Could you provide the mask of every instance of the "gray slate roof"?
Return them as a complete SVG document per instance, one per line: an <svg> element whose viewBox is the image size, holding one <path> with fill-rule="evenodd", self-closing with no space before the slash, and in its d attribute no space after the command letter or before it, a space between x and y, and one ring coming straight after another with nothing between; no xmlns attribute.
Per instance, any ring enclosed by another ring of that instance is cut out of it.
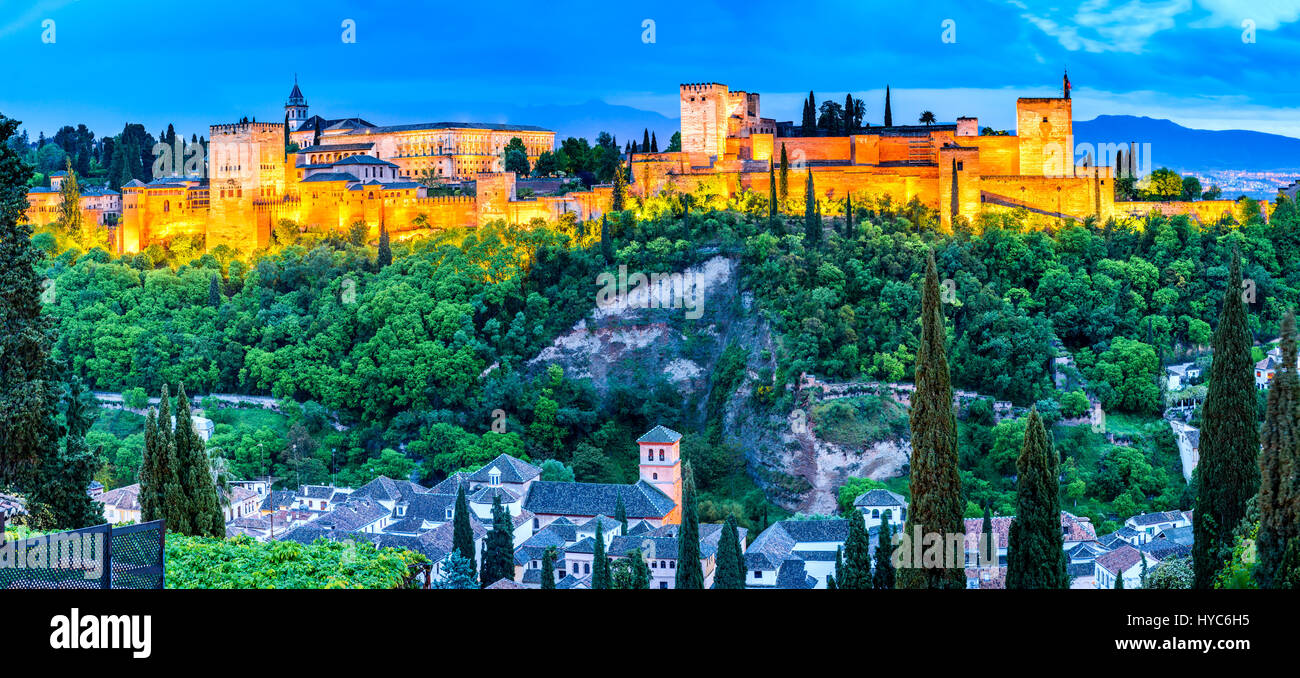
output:
<svg viewBox="0 0 1300 678"><path fill-rule="evenodd" d="M640 481L633 485L539 481L532 484L523 507L536 514L579 516L612 515L616 513L618 500L621 495L628 518L662 518L670 513L676 505L674 500L648 482Z"/></svg>
<svg viewBox="0 0 1300 678"><path fill-rule="evenodd" d="M499 469L501 483L521 484L540 476L541 468L507 454L502 454L483 465L479 470L468 476L470 481L486 483L490 482L490 471L494 468Z"/></svg>
<svg viewBox="0 0 1300 678"><path fill-rule="evenodd" d="M681 434L661 425L658 425L636 440L639 443L658 443L669 444L677 442L682 438Z"/></svg>

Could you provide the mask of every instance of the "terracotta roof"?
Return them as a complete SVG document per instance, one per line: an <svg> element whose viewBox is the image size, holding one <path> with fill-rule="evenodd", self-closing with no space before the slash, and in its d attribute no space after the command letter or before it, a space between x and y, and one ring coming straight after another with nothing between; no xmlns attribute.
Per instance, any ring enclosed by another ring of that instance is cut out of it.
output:
<svg viewBox="0 0 1300 678"><path fill-rule="evenodd" d="M1110 552L1097 556L1095 563L1114 575L1118 575L1122 572L1126 572L1141 561L1142 555L1138 550L1128 545L1124 545Z"/></svg>
<svg viewBox="0 0 1300 678"><path fill-rule="evenodd" d="M138 498L141 486L137 483L105 492L94 498L95 501L114 506L118 510L140 510L141 508Z"/></svg>

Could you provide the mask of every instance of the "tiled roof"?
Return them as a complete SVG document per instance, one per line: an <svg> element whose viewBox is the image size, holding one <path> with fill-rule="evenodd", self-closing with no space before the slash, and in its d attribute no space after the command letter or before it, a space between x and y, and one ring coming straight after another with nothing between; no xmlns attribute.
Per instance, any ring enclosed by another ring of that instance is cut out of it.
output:
<svg viewBox="0 0 1300 678"><path fill-rule="evenodd" d="M813 589L816 585L816 579L807 574L804 561L799 559L787 559L779 567L776 580L776 589Z"/></svg>
<svg viewBox="0 0 1300 678"><path fill-rule="evenodd" d="M417 538L424 549L423 553L435 562L440 561L453 551L454 522L447 522L434 529L424 533ZM470 520L471 528L475 542L480 540L487 534L487 529L478 520Z"/></svg>
<svg viewBox="0 0 1300 678"><path fill-rule="evenodd" d="M607 553L612 557L621 557L636 549L641 549L643 556L648 559L660 559L675 560L678 556L679 543L677 537L625 536L616 536L611 542ZM702 553L701 557L705 557Z"/></svg>
<svg viewBox="0 0 1300 678"><path fill-rule="evenodd" d="M105 492L94 498L95 501L114 506L118 510L140 510L141 508L138 498L140 487L139 483L130 485Z"/></svg>
<svg viewBox="0 0 1300 678"><path fill-rule="evenodd" d="M1096 559L1096 564L1115 576L1130 569L1141 561L1142 555L1138 550L1129 545L1124 545L1110 552L1100 555Z"/></svg>
<svg viewBox="0 0 1300 678"><path fill-rule="evenodd" d="M856 498L854 502L854 506L879 507L908 506L907 502L902 496L888 490L882 489L874 489L863 493Z"/></svg>
<svg viewBox="0 0 1300 678"><path fill-rule="evenodd" d="M640 481L633 485L541 481L533 481L523 507L537 514L580 516L613 515L617 510L618 498L622 497L628 518L662 518L670 513L676 505L674 500L652 485L644 481Z"/></svg>
<svg viewBox="0 0 1300 678"><path fill-rule="evenodd" d="M373 165L393 167L397 167L396 164L383 160L373 156L362 154L356 154L332 162L331 164L335 166L344 165Z"/></svg>
<svg viewBox="0 0 1300 678"><path fill-rule="evenodd" d="M494 468L499 470L501 483L521 484L540 476L541 468L507 454L502 454L485 464L478 470L468 476L471 481L487 483L491 481L491 472Z"/></svg>
<svg viewBox="0 0 1300 678"><path fill-rule="evenodd" d="M0 494L0 516L8 517L26 514L26 510L23 502L17 498L9 495ZM96 498L97 501L101 499Z"/></svg>
<svg viewBox="0 0 1300 678"><path fill-rule="evenodd" d="M468 502L476 504L485 504L489 505L493 504L495 498L499 496L502 503L505 504L513 503L518 501L518 496L512 492L501 487L483 487L468 498Z"/></svg>
<svg viewBox="0 0 1300 678"><path fill-rule="evenodd" d="M552 131L540 126L493 123L457 122L433 122L383 126L373 126L367 129L360 129L346 134L349 136L363 134L379 134L410 131L449 129L461 129L503 131L529 131L548 132Z"/></svg>
<svg viewBox="0 0 1300 678"><path fill-rule="evenodd" d="M351 497L370 497L379 501L411 501L414 497L428 492L427 488L406 480L395 480L387 477L381 476L357 489L352 493Z"/></svg>
<svg viewBox="0 0 1300 678"><path fill-rule="evenodd" d="M355 182L359 181L357 177L349 173L339 172L325 172L314 174L304 179L300 183L317 182L334 182L338 181Z"/></svg>
<svg viewBox="0 0 1300 678"><path fill-rule="evenodd" d="M484 588L487 590L501 590L508 589L512 590L517 589L526 589L528 588L510 579L502 578Z"/></svg>
<svg viewBox="0 0 1300 678"><path fill-rule="evenodd" d="M654 428L637 439L637 443L660 443L667 444L674 443L680 440L682 436L677 432L657 424Z"/></svg>
<svg viewBox="0 0 1300 678"><path fill-rule="evenodd" d="M346 531L359 529L372 524L389 515L390 511L386 509L373 499L364 496L351 498L336 507L331 511L322 515L314 521L323 527Z"/></svg>
<svg viewBox="0 0 1300 678"><path fill-rule="evenodd" d="M1167 522L1177 522L1183 519L1181 511L1169 511L1167 512L1160 512L1141 514L1133 516L1129 519L1139 526L1149 526Z"/></svg>
<svg viewBox="0 0 1300 678"><path fill-rule="evenodd" d="M368 142L364 143L332 144L324 144L309 146L299 149L298 153L319 152L338 152L371 150L375 144Z"/></svg>
<svg viewBox="0 0 1300 678"><path fill-rule="evenodd" d="M1141 550L1147 553L1153 558L1157 560L1164 560L1171 558L1190 556L1192 550L1191 546L1182 544L1166 539L1154 539L1141 546Z"/></svg>
<svg viewBox="0 0 1300 678"><path fill-rule="evenodd" d="M1194 530L1193 526L1178 527L1163 529L1159 536L1159 540L1165 540L1188 546L1194 545Z"/></svg>
<svg viewBox="0 0 1300 678"><path fill-rule="evenodd" d="M456 495L461 484L466 485L466 491L469 492L469 474L465 472L456 472L430 489L431 493Z"/></svg>

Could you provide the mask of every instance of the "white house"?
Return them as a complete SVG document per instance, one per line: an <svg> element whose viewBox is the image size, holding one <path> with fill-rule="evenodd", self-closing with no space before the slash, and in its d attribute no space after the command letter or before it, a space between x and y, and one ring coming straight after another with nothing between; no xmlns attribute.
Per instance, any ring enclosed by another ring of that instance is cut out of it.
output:
<svg viewBox="0 0 1300 678"><path fill-rule="evenodd" d="M1140 543L1146 543L1166 529L1191 526L1190 512L1174 511L1168 511L1135 515L1125 520L1125 526L1143 535L1143 538Z"/></svg>
<svg viewBox="0 0 1300 678"><path fill-rule="evenodd" d="M785 580L781 575L784 568L792 587L803 588L804 576L812 579L812 585L805 588L826 588L827 576L833 574L836 551L844 547L848 534L848 519L816 519L812 520L786 520L775 523L757 537L745 552L746 588L780 588ZM790 560L801 561L802 567L786 564Z"/></svg>
<svg viewBox="0 0 1300 678"><path fill-rule="evenodd" d="M1131 546L1125 545L1112 551L1097 556L1095 560L1095 577L1096 587L1100 589L1113 589L1117 578L1122 576L1124 588L1129 589L1141 588L1141 574L1143 562L1150 568L1157 561L1146 554Z"/></svg>
<svg viewBox="0 0 1300 678"><path fill-rule="evenodd" d="M862 513L866 522L866 528L869 530L882 524L885 516L889 517L891 525L896 528L906 522L908 503L902 496L890 491L882 489L872 489L858 496L854 502L855 508Z"/></svg>

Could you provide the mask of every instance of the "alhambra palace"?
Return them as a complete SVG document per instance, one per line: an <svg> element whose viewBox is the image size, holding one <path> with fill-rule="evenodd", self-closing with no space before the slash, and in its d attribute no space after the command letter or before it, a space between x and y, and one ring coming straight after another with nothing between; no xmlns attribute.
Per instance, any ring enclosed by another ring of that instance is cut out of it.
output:
<svg viewBox="0 0 1300 678"><path fill-rule="evenodd" d="M613 205L613 186L601 185L560 196L517 197L517 175L504 170L503 150L513 137L522 140L531 164L555 146L555 132L535 126L452 122L380 126L359 118L327 119L309 114L306 100L296 82L285 106L285 123L244 122L211 126L207 178L169 177L123 185L120 197L98 189L82 195L82 210L89 223L112 224L110 241L118 253L132 253L180 234L204 236L207 250L223 245L244 253L268 246L273 225L286 218L305 228L346 229L358 220L368 223L374 238L382 225L398 239L428 229L472 228L496 219L523 225L538 218L553 222L568 214L579 220L598 218ZM770 168L784 150L793 165L788 197L803 203L804 171L811 173L819 197L838 201L850 193L859 200L886 197L901 204L916 199L937 211L945 229L959 216L972 218L982 211L1023 209L1032 214L1061 219L1140 217L1154 210L1210 221L1234 210L1234 201L1115 202L1112 167L1087 157L1075 162L1070 96L1017 99L1015 134L983 134L976 117L962 117L950 124L873 126L848 136L795 136L790 124L761 117L759 95L712 83L680 85L681 151L631 154L629 193L644 197L664 190L768 193ZM33 223L52 222L60 199L57 176L52 187L31 190L27 218ZM428 183L474 181L474 195L429 195ZM286 138L298 148L286 153Z"/></svg>

